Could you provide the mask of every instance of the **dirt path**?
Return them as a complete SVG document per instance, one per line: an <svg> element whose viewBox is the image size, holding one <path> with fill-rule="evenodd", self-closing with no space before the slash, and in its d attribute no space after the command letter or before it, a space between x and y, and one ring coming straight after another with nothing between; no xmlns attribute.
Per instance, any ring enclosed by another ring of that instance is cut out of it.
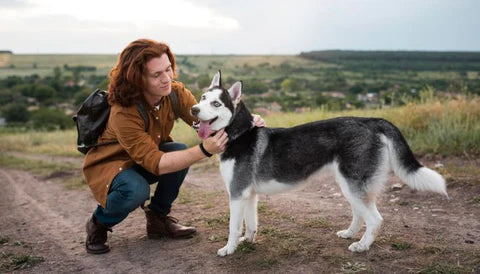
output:
<svg viewBox="0 0 480 274"><path fill-rule="evenodd" d="M391 185L399 182L395 177L390 178L388 186L379 203L379 209L385 220L381 231L371 250L362 254L352 254L346 249L352 241L340 239L335 236L335 231L346 228L350 220L350 208L330 175L312 179L305 187L286 193L260 198L259 209L259 231L256 245L242 245L235 255L225 258L216 257L216 250L224 245L228 232L228 201L224 185L216 168L204 164L194 166L189 173L180 196L175 205L172 214L183 222L197 227L199 232L196 237L186 240L148 240L145 235L145 219L141 210L136 210L109 235L109 242L112 248L110 253L98 256L89 255L84 251L85 223L96 205L88 190L67 190L59 181L45 180L23 171L8 169L0 169L0 236L9 240L0 247L0 253L4 262L14 254L26 254L43 257L44 261L32 267L21 270L22 273L61 273L70 272L93 273L201 273L270 272L309 273L374 272L379 273L394 272L401 273L427 271L450 271L465 272L480 271L480 184L456 183L449 188L450 201L435 194L412 192L406 186L398 190L391 190Z"/></svg>

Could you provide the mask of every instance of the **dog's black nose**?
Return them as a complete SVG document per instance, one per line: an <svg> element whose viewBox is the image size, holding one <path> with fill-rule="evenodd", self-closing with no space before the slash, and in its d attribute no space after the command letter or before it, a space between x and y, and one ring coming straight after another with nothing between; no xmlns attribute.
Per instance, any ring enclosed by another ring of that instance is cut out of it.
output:
<svg viewBox="0 0 480 274"><path fill-rule="evenodd" d="M191 108L191 113L193 116L197 116L200 111L201 110L197 107L195 106Z"/></svg>

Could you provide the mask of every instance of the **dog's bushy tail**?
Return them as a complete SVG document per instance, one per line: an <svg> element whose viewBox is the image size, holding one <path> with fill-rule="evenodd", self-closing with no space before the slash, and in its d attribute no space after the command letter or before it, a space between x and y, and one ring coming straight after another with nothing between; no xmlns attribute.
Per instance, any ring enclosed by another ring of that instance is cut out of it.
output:
<svg viewBox="0 0 480 274"><path fill-rule="evenodd" d="M448 197L446 190L446 184L444 179L440 174L433 170L423 166L417 161L404 137L396 126L385 120L381 120L381 127L383 132L386 137L384 140L388 148L391 167L396 175L409 186L414 189L424 191L433 191L444 195Z"/></svg>

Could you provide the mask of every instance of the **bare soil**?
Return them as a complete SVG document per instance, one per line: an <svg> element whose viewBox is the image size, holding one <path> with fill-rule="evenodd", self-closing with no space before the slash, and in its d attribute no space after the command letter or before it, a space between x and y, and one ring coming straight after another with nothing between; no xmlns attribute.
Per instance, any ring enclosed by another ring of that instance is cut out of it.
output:
<svg viewBox="0 0 480 274"><path fill-rule="evenodd" d="M480 182L476 175L456 173L444 168L438 169L447 177L450 200L433 193L413 192L406 185L398 189L391 186L401 182L395 177L390 177L384 193L378 201L378 208L384 218L384 223L376 241L367 253L352 253L346 249L354 241L337 238L335 232L348 227L351 216L350 208L331 175L310 179L304 187L285 193L259 197L259 230L255 244L242 244L234 255L222 258L215 254L226 242L228 231L228 197L217 167L210 161L192 166L171 213L184 224L196 226L199 233L191 239L179 240L164 239L152 240L146 238L144 213L139 208L109 234L110 253L99 255L89 255L84 250L85 223L97 205L88 189L70 189L61 183L75 172L70 171L52 176L40 176L20 170L0 168L0 272L39 273L244 273L356 273L475 273L480 271ZM461 158L448 158L439 160L449 166L480 168L480 160ZM438 162L430 159L426 164L432 167Z"/></svg>

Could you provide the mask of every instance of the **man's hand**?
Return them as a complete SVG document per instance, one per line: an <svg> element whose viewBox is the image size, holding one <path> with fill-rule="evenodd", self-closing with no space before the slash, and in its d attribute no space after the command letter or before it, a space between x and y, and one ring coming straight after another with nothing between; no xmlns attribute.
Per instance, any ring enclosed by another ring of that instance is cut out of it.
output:
<svg viewBox="0 0 480 274"><path fill-rule="evenodd" d="M223 129L217 132L212 136L205 139L204 138L203 145L205 149L205 150L211 154L217 154L223 152L225 149L226 144L228 141L228 135Z"/></svg>
<svg viewBox="0 0 480 274"><path fill-rule="evenodd" d="M266 125L265 121L264 120L261 116L256 114L252 114L253 120L253 124L257 127L265 127Z"/></svg>

